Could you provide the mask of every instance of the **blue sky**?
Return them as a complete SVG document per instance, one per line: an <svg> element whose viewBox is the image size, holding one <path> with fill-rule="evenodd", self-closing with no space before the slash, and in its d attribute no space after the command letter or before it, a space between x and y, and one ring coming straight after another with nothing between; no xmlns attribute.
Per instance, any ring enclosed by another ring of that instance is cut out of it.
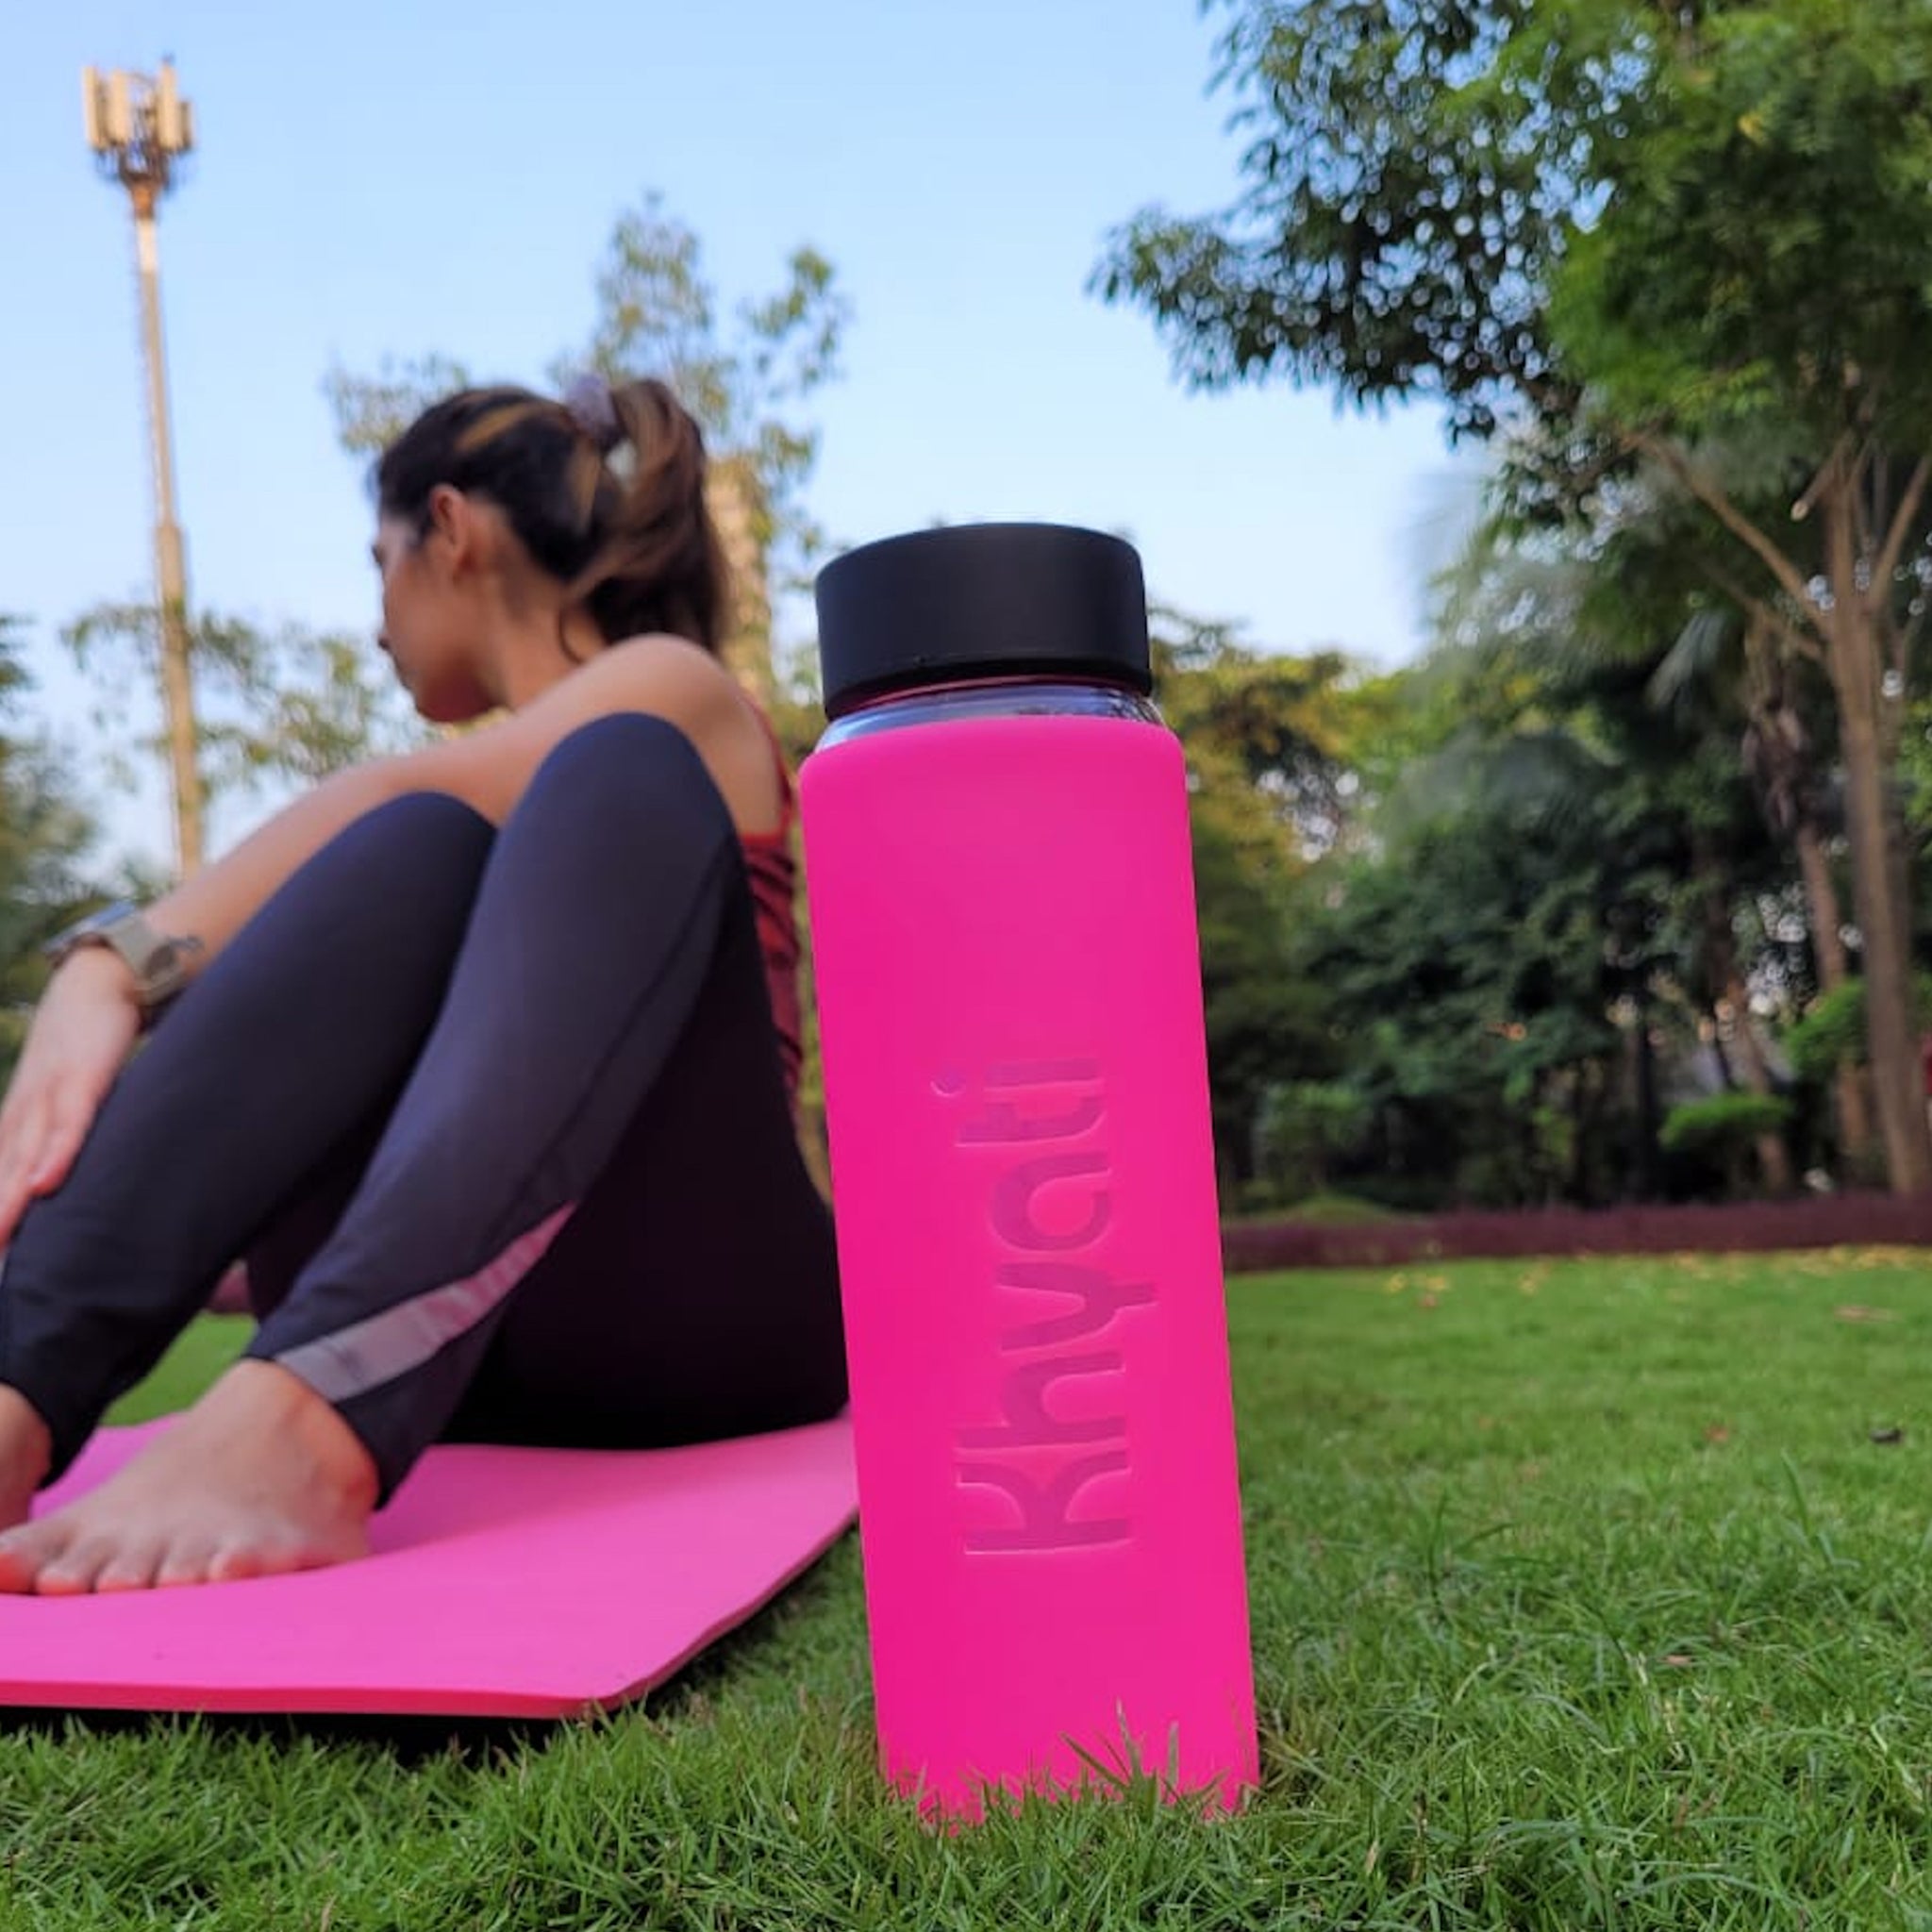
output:
<svg viewBox="0 0 1932 1932"><path fill-rule="evenodd" d="M375 601L361 474L337 448L319 383L331 361L372 372L385 353L448 352L482 375L531 380L591 331L592 271L617 214L651 188L703 239L708 270L726 299L768 291L792 246L808 242L832 259L854 310L840 382L814 404L824 445L808 505L838 544L943 520L1034 516L1123 530L1140 544L1155 594L1199 614L1242 621L1254 641L1293 650L1329 642L1386 663L1416 648L1420 561L1438 541L1451 459L1431 412L1366 419L1283 384L1206 397L1182 391L1147 320L1084 292L1108 227L1152 199L1192 212L1224 202L1237 183L1226 97L1208 93L1216 22L1187 0L710 0L707 3L473 0L460 9L343 0L325 8L222 0L86 0L61 8L16 5L0 25L8 109L0 119L0 608L27 617L41 709L87 758L85 708L55 638L59 623L99 598L147 593L151 529L131 240L124 193L95 178L80 132L81 66L146 66L173 53L203 147L161 217L161 261L180 504L195 603L258 618L367 629ZM158 797L117 808L121 842L162 847Z"/></svg>

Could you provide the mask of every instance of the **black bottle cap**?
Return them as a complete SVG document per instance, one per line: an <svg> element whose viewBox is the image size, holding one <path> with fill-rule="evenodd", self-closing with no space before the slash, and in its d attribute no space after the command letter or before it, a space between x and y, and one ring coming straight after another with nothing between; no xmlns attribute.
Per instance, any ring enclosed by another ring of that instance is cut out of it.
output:
<svg viewBox="0 0 1932 1932"><path fill-rule="evenodd" d="M941 527L885 539L849 552L825 567L815 583L824 709L832 720L881 696L965 680L1008 676L1058 676L1098 680L1147 692L1152 689L1144 585L1139 553L1119 538L1082 528L1044 524L989 524Z"/></svg>

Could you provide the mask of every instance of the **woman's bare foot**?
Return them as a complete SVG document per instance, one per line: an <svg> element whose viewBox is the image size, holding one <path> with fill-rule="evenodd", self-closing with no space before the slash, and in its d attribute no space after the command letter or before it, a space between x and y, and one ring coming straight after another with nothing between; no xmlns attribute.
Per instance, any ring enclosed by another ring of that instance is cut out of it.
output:
<svg viewBox="0 0 1932 1932"><path fill-rule="evenodd" d="M52 1451L49 1433L38 1411L13 1389L0 1384L0 1531L26 1521L34 1493L46 1474Z"/></svg>
<svg viewBox="0 0 1932 1932"><path fill-rule="evenodd" d="M245 1360L233 1365L196 1405L114 1476L63 1509L0 1534L0 1592L69 1594L236 1579L319 1567L367 1554L366 1524L379 1489L375 1468L365 1448L337 1412L296 1377L272 1363Z"/></svg>

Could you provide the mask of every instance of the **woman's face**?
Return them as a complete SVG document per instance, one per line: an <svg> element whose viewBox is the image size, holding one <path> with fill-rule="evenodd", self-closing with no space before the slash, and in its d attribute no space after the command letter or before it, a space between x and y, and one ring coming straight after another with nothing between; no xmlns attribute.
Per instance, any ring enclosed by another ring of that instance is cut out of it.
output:
<svg viewBox="0 0 1932 1932"><path fill-rule="evenodd" d="M467 610L455 563L461 541L452 526L451 506L433 499L427 525L421 529L405 518L383 514L371 550L381 579L382 622L378 639L421 716L434 723L462 722L491 708L470 655L477 631L475 612ZM457 491L446 492L460 505Z"/></svg>

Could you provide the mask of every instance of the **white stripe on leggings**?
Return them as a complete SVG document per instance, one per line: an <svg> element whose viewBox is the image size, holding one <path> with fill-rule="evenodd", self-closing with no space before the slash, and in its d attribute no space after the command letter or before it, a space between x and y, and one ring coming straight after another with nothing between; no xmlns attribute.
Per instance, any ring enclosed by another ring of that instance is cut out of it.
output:
<svg viewBox="0 0 1932 1932"><path fill-rule="evenodd" d="M489 1315L537 1264L575 1208L568 1204L519 1237L473 1275L436 1287L327 1336L293 1347L274 1358L331 1404L340 1404L418 1368Z"/></svg>

